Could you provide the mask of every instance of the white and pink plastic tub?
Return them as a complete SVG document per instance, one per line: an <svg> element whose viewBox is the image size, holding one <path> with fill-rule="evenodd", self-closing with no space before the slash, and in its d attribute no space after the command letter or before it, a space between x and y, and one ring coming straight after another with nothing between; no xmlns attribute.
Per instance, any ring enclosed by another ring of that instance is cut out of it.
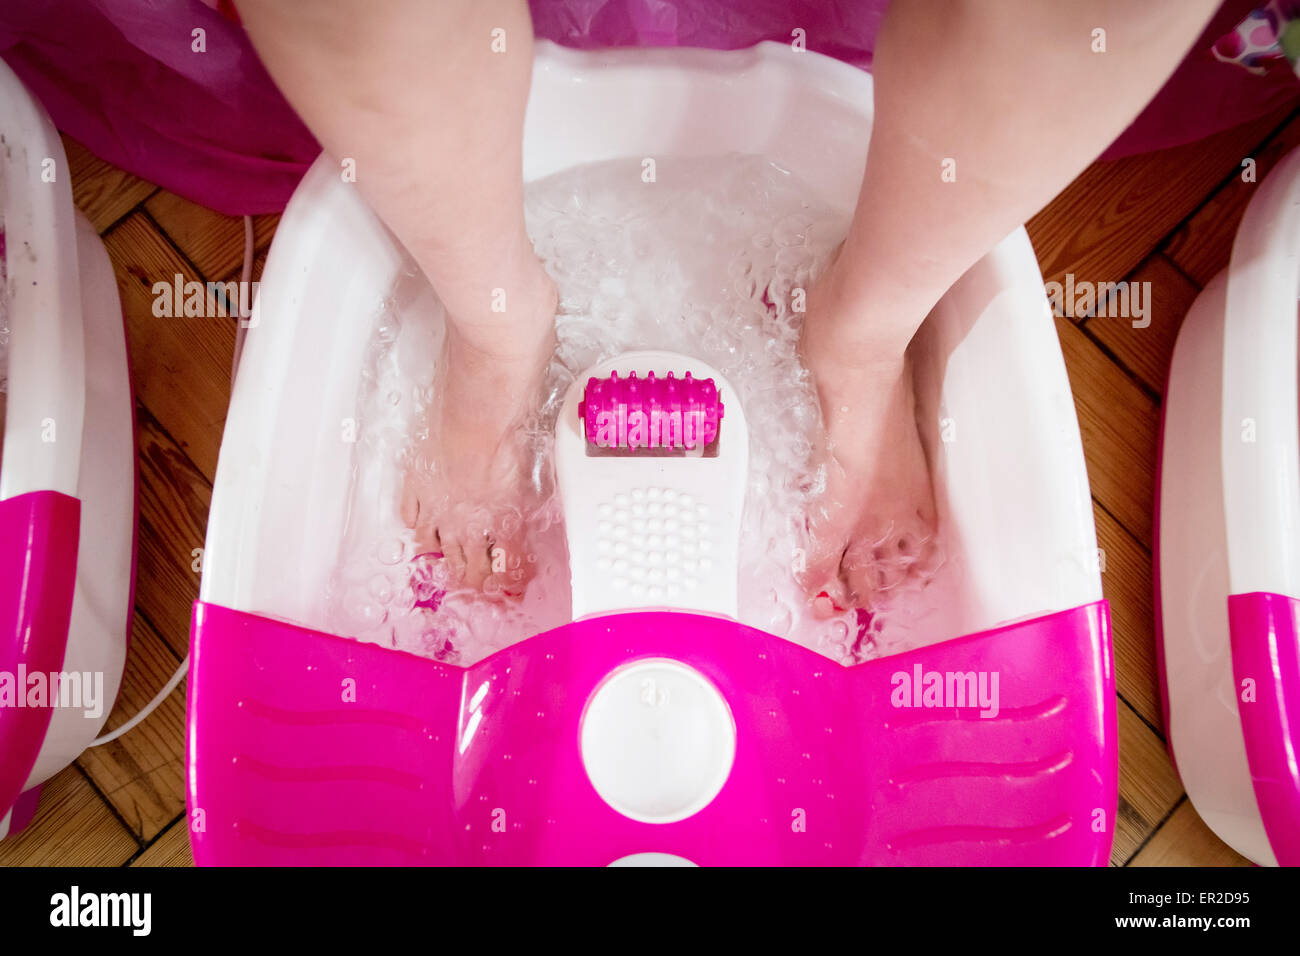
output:
<svg viewBox="0 0 1300 956"><path fill-rule="evenodd" d="M1300 287L1300 152L1291 152L1256 190L1236 234L1229 266L1204 288L1186 317L1174 348L1164 409L1158 529L1157 617L1165 722L1170 750L1191 802L1210 828L1238 852L1261 865L1300 865L1300 417L1297 410L1297 292Z"/></svg>
<svg viewBox="0 0 1300 956"><path fill-rule="evenodd" d="M133 410L122 316L113 270L97 233L73 205L68 167L60 139L46 114L6 65L0 62L0 199L3 203L4 298L9 332L2 459L0 463L0 674L11 692L0 695L0 837L21 828L35 810L40 784L74 760L96 736L112 708L125 666L134 567L135 489ZM96 712L87 716L86 699L68 681L64 707L29 693L31 676L64 673L103 678Z"/></svg>
<svg viewBox="0 0 1300 956"><path fill-rule="evenodd" d="M940 641L922 649L849 667L731 619L725 583L673 608L624 610L581 557L596 526L567 509L576 620L461 668L328 632L325 596L340 553L356 445L340 440L340 423L357 419L370 316L403 269L402 252L329 158L319 159L287 208L266 265L229 412L213 496L199 602L194 609L187 729L188 802L197 864L1106 864L1117 808L1115 704L1108 611L1102 597L1091 502L1071 392L1036 261L1024 230L1017 230L966 275L935 310L921 334L918 402L943 524L964 571ZM532 180L585 162L624 157L762 153L797 174L839 209L853 206L873 116L870 76L826 58L771 43L740 52L672 50L578 53L540 43L525 133L525 179ZM676 494L682 481L725 498L719 545L731 549L745 485L743 412L722 382L724 456L677 460L645 480L644 494ZM899 707L897 674L999 675L997 716L971 706ZM565 473L564 448L582 429L572 393L556 435L562 497L586 489L581 468ZM623 357L644 374L650 357Z"/></svg>

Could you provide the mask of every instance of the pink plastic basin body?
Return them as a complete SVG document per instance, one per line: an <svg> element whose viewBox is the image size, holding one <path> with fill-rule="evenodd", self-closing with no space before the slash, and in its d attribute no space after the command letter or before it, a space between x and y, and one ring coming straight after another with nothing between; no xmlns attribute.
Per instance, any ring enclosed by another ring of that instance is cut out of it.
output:
<svg viewBox="0 0 1300 956"><path fill-rule="evenodd" d="M1272 593L1257 592L1229 596L1228 605L1233 674L1239 694L1244 693L1244 680L1253 682L1254 700L1239 699L1238 707L1252 782L1265 832L1279 864L1287 867L1300 865L1300 704L1300 600Z"/></svg>
<svg viewBox="0 0 1300 956"><path fill-rule="evenodd" d="M80 500L54 491L36 491L0 501L0 671L16 682L21 674L60 672L64 662L74 590L79 538ZM50 706L18 706L19 702L0 701L0 817L14 805L34 765L45 738L53 712ZM26 687L15 686L16 693L25 695Z"/></svg>
<svg viewBox="0 0 1300 956"><path fill-rule="evenodd" d="M199 865L470 864L603 865L636 852L668 852L702 865L844 864L1106 864L1117 807L1116 717L1107 603L1103 601L848 668L784 640L725 619L663 610L583 619L534 637L469 667L454 666L200 602L195 606L187 721L188 800L194 858ZM632 661L669 657L699 670L726 699L737 729L731 776L713 801L692 817L668 825L634 821L607 806L590 783L582 762L578 735L586 702L608 674ZM980 717L978 708L896 706L898 675L948 671L998 673L1000 706L996 717Z"/></svg>

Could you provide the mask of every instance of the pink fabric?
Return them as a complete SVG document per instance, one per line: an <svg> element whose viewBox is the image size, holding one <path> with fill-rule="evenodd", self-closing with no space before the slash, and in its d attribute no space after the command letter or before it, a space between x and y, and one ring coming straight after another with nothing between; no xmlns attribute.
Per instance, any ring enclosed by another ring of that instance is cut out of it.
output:
<svg viewBox="0 0 1300 956"><path fill-rule="evenodd" d="M803 29L807 48L869 70L877 31L890 0L530 0L536 35L581 49L615 46L679 46L737 50L765 40L791 42L795 29Z"/></svg>
<svg viewBox="0 0 1300 956"><path fill-rule="evenodd" d="M0 54L49 110L57 126L109 162L204 205L231 215L280 211L320 147L272 83L225 1L220 12L199 0L44 0L40 3L0 5ZM806 47L867 67L877 26L888 0L532 0L537 35L573 46L674 45L739 48L767 39L789 40L795 27L806 31ZM206 53L192 51L195 29L204 29Z"/></svg>
<svg viewBox="0 0 1300 956"><path fill-rule="evenodd" d="M197 0L43 0L0 5L0 54L48 110L57 126L107 161L212 208L232 215L280 210L319 148L270 80L240 27ZM191 51L195 29L205 30L205 53Z"/></svg>
<svg viewBox="0 0 1300 956"><path fill-rule="evenodd" d="M38 3L10 3L0 8L0 54L46 106L58 126L105 160L209 207L231 214L279 211L320 148L269 79L226 0L216 10L201 0L42 0ZM531 0L537 35L579 48L628 45L739 48L767 39L789 42L795 29L805 30L806 47L869 69L877 31L889 0ZM1252 0L1228 0L1172 80L1137 121L1105 154L1109 158L1184 143L1266 114L1295 94L1296 83L1287 70L1258 77L1212 58L1210 46L1251 12ZM206 53L192 51L195 29L205 30Z"/></svg>
<svg viewBox="0 0 1300 956"><path fill-rule="evenodd" d="M1285 59L1258 76L1232 63L1225 63L1213 56L1214 43L1233 31L1262 0L1227 0L1219 9L1168 82L1128 129L1103 153L1102 159L1111 159L1185 144L1261 117L1296 98L1300 86ZM1120 38L1111 36L1110 44L1120 42Z"/></svg>

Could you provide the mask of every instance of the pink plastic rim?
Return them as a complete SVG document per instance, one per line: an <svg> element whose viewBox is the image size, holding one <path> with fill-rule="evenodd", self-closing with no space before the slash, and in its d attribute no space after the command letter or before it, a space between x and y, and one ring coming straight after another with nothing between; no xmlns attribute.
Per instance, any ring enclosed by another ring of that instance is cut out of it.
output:
<svg viewBox="0 0 1300 956"><path fill-rule="evenodd" d="M1104 601L845 668L791 642L724 619L677 612L638 612L587 619L540 634L465 668L202 603L195 606L187 723L187 794L191 817L204 823L190 832L199 865L494 864L602 865L636 852L667 852L704 865L1105 865L1117 809L1115 701L1107 608ZM735 765L713 802L687 819L662 825L625 818L597 795L584 769L578 740L586 703L612 670L650 657L672 659L698 671L725 699L737 726ZM897 680L935 672L1001 674L999 708L982 716L978 708L895 701Z"/></svg>
<svg viewBox="0 0 1300 956"><path fill-rule="evenodd" d="M80 500L52 491L37 491L0 501L0 670L14 675L57 672L63 668L74 589L79 539ZM50 706L18 706L0 706L0 814L8 811L20 794L43 745L53 712Z"/></svg>
<svg viewBox="0 0 1300 956"><path fill-rule="evenodd" d="M1239 697L1238 706L1250 773L1263 827L1279 865L1300 866L1300 648L1300 600L1279 594L1257 592L1231 595L1228 600L1233 676ZM1254 688L1254 695L1243 700L1247 686Z"/></svg>

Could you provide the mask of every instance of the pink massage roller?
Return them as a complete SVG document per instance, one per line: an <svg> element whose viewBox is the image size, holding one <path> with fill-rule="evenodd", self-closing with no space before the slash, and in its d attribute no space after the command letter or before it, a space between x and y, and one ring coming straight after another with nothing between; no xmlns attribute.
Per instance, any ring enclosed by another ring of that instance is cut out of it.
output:
<svg viewBox="0 0 1300 956"><path fill-rule="evenodd" d="M696 380L689 370L680 380L671 371L659 379L652 370L640 381L635 370L621 380L615 370L606 378L590 377L577 411L584 425L587 442L601 448L635 451L639 449L698 451L715 442L724 409L713 379Z"/></svg>

